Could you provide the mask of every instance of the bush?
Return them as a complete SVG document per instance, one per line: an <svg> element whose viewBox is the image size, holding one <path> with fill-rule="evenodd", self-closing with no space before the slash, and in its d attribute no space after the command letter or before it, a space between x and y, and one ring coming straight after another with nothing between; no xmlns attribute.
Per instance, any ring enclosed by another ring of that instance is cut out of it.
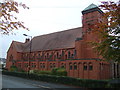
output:
<svg viewBox="0 0 120 90"><path fill-rule="evenodd" d="M51 75L51 71L44 71L36 70L32 70L34 74L44 74Z"/></svg>
<svg viewBox="0 0 120 90"><path fill-rule="evenodd" d="M38 75L41 74L53 75L60 76L67 76L67 71L63 68L55 68L53 69L51 70L53 71L45 71L35 70L31 70L31 73L38 74Z"/></svg>
<svg viewBox="0 0 120 90"><path fill-rule="evenodd" d="M51 75L51 71L39 71L38 74L44 74Z"/></svg>
<svg viewBox="0 0 120 90"><path fill-rule="evenodd" d="M17 72L18 70L19 69L15 66L11 66L10 69L11 72Z"/></svg>
<svg viewBox="0 0 120 90"><path fill-rule="evenodd" d="M26 71L20 68L18 68L18 71L20 72L24 72Z"/></svg>
<svg viewBox="0 0 120 90"><path fill-rule="evenodd" d="M39 71L40 70L33 70L33 73L37 74Z"/></svg>
<svg viewBox="0 0 120 90"><path fill-rule="evenodd" d="M10 71L13 72L25 72L23 69L19 68L15 67L17 66L12 65L10 68Z"/></svg>
<svg viewBox="0 0 120 90"><path fill-rule="evenodd" d="M66 72L65 68L53 68L51 72L53 74L51 75L63 76L67 76L67 70Z"/></svg>

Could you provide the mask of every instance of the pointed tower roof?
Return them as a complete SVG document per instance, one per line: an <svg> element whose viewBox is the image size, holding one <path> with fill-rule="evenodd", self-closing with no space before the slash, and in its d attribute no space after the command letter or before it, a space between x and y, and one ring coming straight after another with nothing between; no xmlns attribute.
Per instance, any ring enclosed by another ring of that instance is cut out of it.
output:
<svg viewBox="0 0 120 90"><path fill-rule="evenodd" d="M91 4L82 11L82 14L89 13L95 11L100 11L98 12L102 13L104 12L99 8L98 7L98 6L92 3L93 4Z"/></svg>
<svg viewBox="0 0 120 90"><path fill-rule="evenodd" d="M96 5L92 3L93 4L91 4L82 11L84 11L95 8L97 8L97 5Z"/></svg>

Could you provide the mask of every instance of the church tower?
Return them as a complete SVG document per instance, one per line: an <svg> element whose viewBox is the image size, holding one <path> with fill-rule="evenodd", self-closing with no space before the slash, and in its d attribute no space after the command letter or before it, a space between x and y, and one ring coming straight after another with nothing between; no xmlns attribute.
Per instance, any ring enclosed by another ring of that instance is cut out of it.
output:
<svg viewBox="0 0 120 90"><path fill-rule="evenodd" d="M82 23L83 27L82 25L83 34L85 35L86 34L90 34L88 32L92 31L91 30L90 25L93 25L101 20L102 19L100 19L103 14L103 11L102 10L98 8L99 7L94 4L92 4L90 5L83 10L82 12L83 18L82 19ZM86 37L86 39L87 39L87 38Z"/></svg>
<svg viewBox="0 0 120 90"><path fill-rule="evenodd" d="M97 35L94 33L88 33L92 30L91 29L90 25L94 25L96 23L101 21L100 17L101 18L103 14L103 11L102 10L98 8L99 7L94 4L92 4L90 5L83 10L82 13L83 17L82 15L82 31L83 35L82 40L81 40L78 42L76 42L76 44L79 43L80 44L76 46L80 46L82 48L79 48L78 54L78 58L82 58L85 59L83 58L87 59L98 58L98 57L94 51L93 52L92 45L91 47L89 43L88 45L88 42L92 41L96 40L94 41L98 40L98 35Z"/></svg>

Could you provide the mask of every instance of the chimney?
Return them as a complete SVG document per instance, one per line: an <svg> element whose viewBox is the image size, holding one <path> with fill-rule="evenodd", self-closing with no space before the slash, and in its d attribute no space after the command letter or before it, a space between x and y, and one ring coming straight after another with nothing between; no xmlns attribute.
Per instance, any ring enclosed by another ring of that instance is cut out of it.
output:
<svg viewBox="0 0 120 90"><path fill-rule="evenodd" d="M29 42L31 40L28 38L26 38L25 43Z"/></svg>

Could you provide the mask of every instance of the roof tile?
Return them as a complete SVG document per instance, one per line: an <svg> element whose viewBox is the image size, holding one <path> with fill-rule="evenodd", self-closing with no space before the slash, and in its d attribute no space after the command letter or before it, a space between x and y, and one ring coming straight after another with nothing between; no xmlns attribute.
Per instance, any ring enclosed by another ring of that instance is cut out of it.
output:
<svg viewBox="0 0 120 90"><path fill-rule="evenodd" d="M31 51L38 51L47 50L60 49L67 48L71 48L75 47L75 42L76 38L79 38L77 37L81 38L82 36L82 28L80 27L72 29L71 29L59 32L57 32L49 34L38 36L34 37L32 40ZM25 43L15 42L14 45L15 43L15 47L16 47L18 52L24 52L22 51L26 52L29 52L30 50L30 42Z"/></svg>

